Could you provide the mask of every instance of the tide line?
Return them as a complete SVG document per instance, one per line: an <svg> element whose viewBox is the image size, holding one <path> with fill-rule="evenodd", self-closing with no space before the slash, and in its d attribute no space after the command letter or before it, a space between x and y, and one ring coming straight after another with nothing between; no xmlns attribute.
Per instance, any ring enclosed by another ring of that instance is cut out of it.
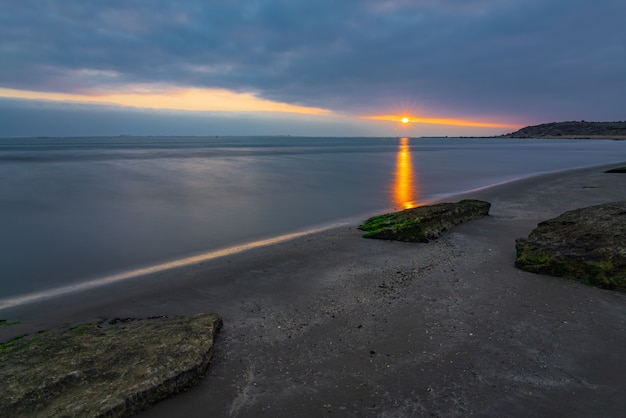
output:
<svg viewBox="0 0 626 418"><path fill-rule="evenodd" d="M8 298L0 299L0 310L11 308L30 303L37 302L73 293L79 292L154 273L208 261L265 246L273 245L341 226L347 224L343 222L293 233L286 234L275 237L217 250L141 268L135 269L120 273L106 276L88 281Z"/></svg>

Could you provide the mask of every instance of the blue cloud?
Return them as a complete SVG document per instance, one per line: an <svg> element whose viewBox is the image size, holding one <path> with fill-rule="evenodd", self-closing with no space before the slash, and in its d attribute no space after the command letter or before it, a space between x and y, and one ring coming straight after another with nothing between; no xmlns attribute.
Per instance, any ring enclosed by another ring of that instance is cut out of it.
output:
<svg viewBox="0 0 626 418"><path fill-rule="evenodd" d="M626 91L626 32L623 28L626 2L614 0L556 0L548 2L538 0L344 1L201 1L87 2L79 0L25 0L4 4L0 20L0 87L36 90L75 92L101 87L116 88L135 83L159 83L201 87L216 87L255 92L264 98L358 114L380 112L399 103L409 103L422 112L486 117L497 116L533 121L565 119L623 119Z"/></svg>

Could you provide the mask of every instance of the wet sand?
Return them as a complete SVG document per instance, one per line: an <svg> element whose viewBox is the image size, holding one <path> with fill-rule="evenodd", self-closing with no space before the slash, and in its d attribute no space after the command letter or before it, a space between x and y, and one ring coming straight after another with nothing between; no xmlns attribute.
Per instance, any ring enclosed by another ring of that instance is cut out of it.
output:
<svg viewBox="0 0 626 418"><path fill-rule="evenodd" d="M362 239L354 224L280 243L82 293L2 311L0 317L24 323L0 329L2 340L10 334L31 332L67 322L82 322L104 317L137 317L213 312L223 314L224 326L216 341L215 355L206 378L197 386L141 413L140 417L170 417L337 416L348 417L461 416L622 416L626 406L626 362L621 358L626 350L626 294L593 288L564 279L532 274L514 269L515 239L527 235L539 222L575 208L626 199L626 175L603 173L607 166L541 176L463 195L492 202L491 216L460 225L440 239L423 245Z"/></svg>

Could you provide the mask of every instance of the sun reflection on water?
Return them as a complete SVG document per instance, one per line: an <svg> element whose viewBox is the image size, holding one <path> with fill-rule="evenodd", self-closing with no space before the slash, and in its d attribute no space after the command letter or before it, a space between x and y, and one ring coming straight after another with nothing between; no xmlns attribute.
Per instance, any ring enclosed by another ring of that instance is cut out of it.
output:
<svg viewBox="0 0 626 418"><path fill-rule="evenodd" d="M417 207L416 190L409 144L409 138L401 137L397 156L396 169L393 191L393 202L402 209L407 209Z"/></svg>

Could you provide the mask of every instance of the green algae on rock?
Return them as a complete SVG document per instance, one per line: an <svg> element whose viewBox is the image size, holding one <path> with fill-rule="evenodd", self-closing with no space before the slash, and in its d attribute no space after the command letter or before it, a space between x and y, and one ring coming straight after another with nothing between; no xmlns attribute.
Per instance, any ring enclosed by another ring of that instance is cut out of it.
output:
<svg viewBox="0 0 626 418"><path fill-rule="evenodd" d="M626 201L619 201L568 211L557 217L540 223L536 229L532 231L527 239L516 239L517 258L515 263L516 267L531 272L572 279L597 287L622 291L626 291Z"/></svg>
<svg viewBox="0 0 626 418"><path fill-rule="evenodd" d="M454 203L441 203L433 205L422 206L393 213L385 214L373 217L365 221L366 222L358 227L365 232L364 237L369 238L410 242L426 242L439 237L453 226L469 220L476 219L488 215L491 204L483 201L467 199Z"/></svg>
<svg viewBox="0 0 626 418"><path fill-rule="evenodd" d="M61 416L74 417L93 416L122 417L131 415L199 381L206 371L213 353L213 339L223 323L218 314L196 314L182 317L160 317L145 319L118 319L82 325L61 331L53 330L17 338L5 343L0 351L0 379L2 386L0 393L0 408L5 416L33 416L44 417Z"/></svg>

